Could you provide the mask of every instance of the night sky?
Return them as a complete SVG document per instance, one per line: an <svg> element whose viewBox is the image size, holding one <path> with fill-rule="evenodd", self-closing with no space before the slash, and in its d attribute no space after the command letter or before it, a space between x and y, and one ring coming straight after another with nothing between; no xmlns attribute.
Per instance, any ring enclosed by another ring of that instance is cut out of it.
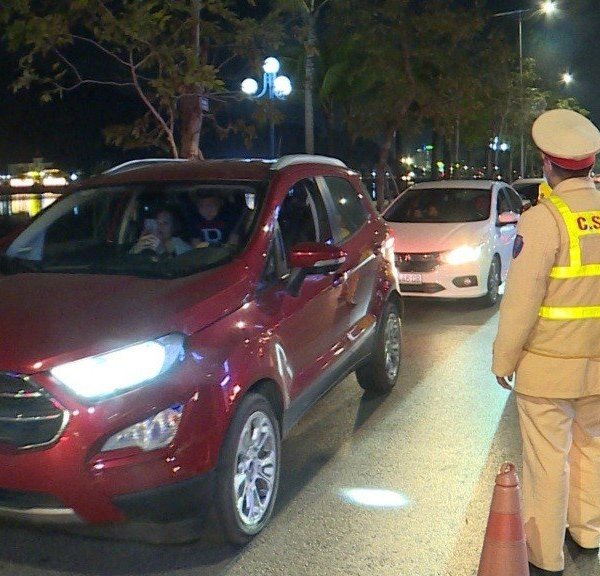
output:
<svg viewBox="0 0 600 576"><path fill-rule="evenodd" d="M36 91L20 92L14 96L7 86L15 78L16 58L0 51L0 173L7 170L8 164L29 161L35 156L40 156L67 170L74 170L90 163L90 159L101 159L115 163L124 159L121 150L104 146L101 126L126 120L135 106L134 101L127 102L112 92L97 89L81 90L59 102L41 105ZM567 70L573 74L574 82L568 87L560 85L561 92L565 97L574 96L591 114L592 118L600 127L600 41L598 37L600 26L600 0L559 0L560 13L549 19L531 12L527 14L523 23L523 56L533 56L537 61L539 73L550 83L558 87L561 74ZM511 43L507 48L518 54L517 17L503 17L497 19L497 26L504 31ZM488 0L487 5L495 12L537 7L537 3L530 0Z"/></svg>

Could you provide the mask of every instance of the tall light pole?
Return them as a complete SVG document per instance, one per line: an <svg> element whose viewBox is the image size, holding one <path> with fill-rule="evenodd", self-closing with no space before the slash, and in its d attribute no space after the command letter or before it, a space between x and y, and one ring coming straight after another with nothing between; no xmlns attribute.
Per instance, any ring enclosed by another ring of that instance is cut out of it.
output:
<svg viewBox="0 0 600 576"><path fill-rule="evenodd" d="M241 84L241 88L244 93L255 98L260 98L266 95L269 99L270 145L271 157L275 157L275 141L274 118L272 106L273 98L284 99L291 93L292 89L291 83L288 76L278 75L280 67L279 61L273 57L269 57L265 59L263 66L263 86L261 91L257 95L258 89L258 85L257 81L251 78L246 78Z"/></svg>
<svg viewBox="0 0 600 576"><path fill-rule="evenodd" d="M519 70L520 92L520 114L521 118L520 133L520 176L525 178L525 153L524 136L525 132L524 95L523 66L523 36L522 31L523 15L532 11L531 7L526 9L515 10L493 14L495 17L512 16L516 15L518 18L518 33L519 55ZM546 0L539 5L539 12L549 16L555 13L557 9L556 3L552 0Z"/></svg>

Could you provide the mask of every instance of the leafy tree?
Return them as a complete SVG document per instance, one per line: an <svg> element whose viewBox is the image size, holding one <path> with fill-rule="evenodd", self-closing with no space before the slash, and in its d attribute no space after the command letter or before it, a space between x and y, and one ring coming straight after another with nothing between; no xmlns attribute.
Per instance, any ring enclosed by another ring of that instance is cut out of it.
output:
<svg viewBox="0 0 600 576"><path fill-rule="evenodd" d="M281 11L299 17L302 25L294 30L296 38L302 43L304 55L304 87L305 143L305 152L312 155L315 150L314 125L314 99L317 71L317 60L320 54L319 40L317 30L317 25L323 9L334 0L279 0L278 4Z"/></svg>
<svg viewBox="0 0 600 576"><path fill-rule="evenodd" d="M109 140L118 145L126 147L151 145L167 149L174 157L202 157L199 141L204 117L216 118L207 110L230 96L226 88L224 71L239 56L252 57L263 43L276 44L282 32L281 24L269 14L262 20L239 16L238 4L253 5L253 1L215 0L46 0L7 0L0 14L0 23L5 24L8 48L23 54L20 61L20 76L13 86L16 90L38 84L42 86L44 101L86 85L111 86L118 90L132 91L143 105L145 113L130 125L113 127L105 132ZM237 128L229 125L225 131Z"/></svg>
<svg viewBox="0 0 600 576"><path fill-rule="evenodd" d="M461 79L476 72L468 62L457 59L468 52L468 46L479 30L474 12L458 7L447 1L431 0L426 3L408 0L344 0L335 4L333 20L338 30L330 35L340 46L339 57L330 63L324 79L323 95L335 98L343 110L345 124L352 135L367 136L377 140L380 149L377 167L378 208L382 209L385 172L395 134L413 129L419 122L434 119L441 125L444 113L452 103L455 111L464 106L468 96L466 87L459 84L452 74L459 74ZM452 123L456 122L456 111L449 116ZM456 70L459 64L468 70Z"/></svg>

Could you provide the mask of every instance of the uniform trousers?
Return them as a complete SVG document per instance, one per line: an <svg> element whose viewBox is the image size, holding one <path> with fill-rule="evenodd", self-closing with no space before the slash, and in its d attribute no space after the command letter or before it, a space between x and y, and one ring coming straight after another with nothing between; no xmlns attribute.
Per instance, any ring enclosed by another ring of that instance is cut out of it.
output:
<svg viewBox="0 0 600 576"><path fill-rule="evenodd" d="M559 571L564 569L564 556L563 549L566 526L575 542L586 548L597 548L600 543L600 395L589 396L573 399L541 398L517 393L517 403L523 446L523 510L529 560L535 565L546 570Z"/></svg>

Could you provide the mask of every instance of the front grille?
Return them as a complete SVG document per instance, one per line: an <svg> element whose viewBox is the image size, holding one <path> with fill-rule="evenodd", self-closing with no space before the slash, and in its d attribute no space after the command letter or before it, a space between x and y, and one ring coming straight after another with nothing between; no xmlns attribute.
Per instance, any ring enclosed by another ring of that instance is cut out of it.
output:
<svg viewBox="0 0 600 576"><path fill-rule="evenodd" d="M401 272L430 272L435 270L440 265L441 261L439 252L432 253L395 253L396 268Z"/></svg>
<svg viewBox="0 0 600 576"><path fill-rule="evenodd" d="M67 422L68 414L48 392L34 384L26 378L0 372L0 444L7 445L21 450L48 445L57 439Z"/></svg>

